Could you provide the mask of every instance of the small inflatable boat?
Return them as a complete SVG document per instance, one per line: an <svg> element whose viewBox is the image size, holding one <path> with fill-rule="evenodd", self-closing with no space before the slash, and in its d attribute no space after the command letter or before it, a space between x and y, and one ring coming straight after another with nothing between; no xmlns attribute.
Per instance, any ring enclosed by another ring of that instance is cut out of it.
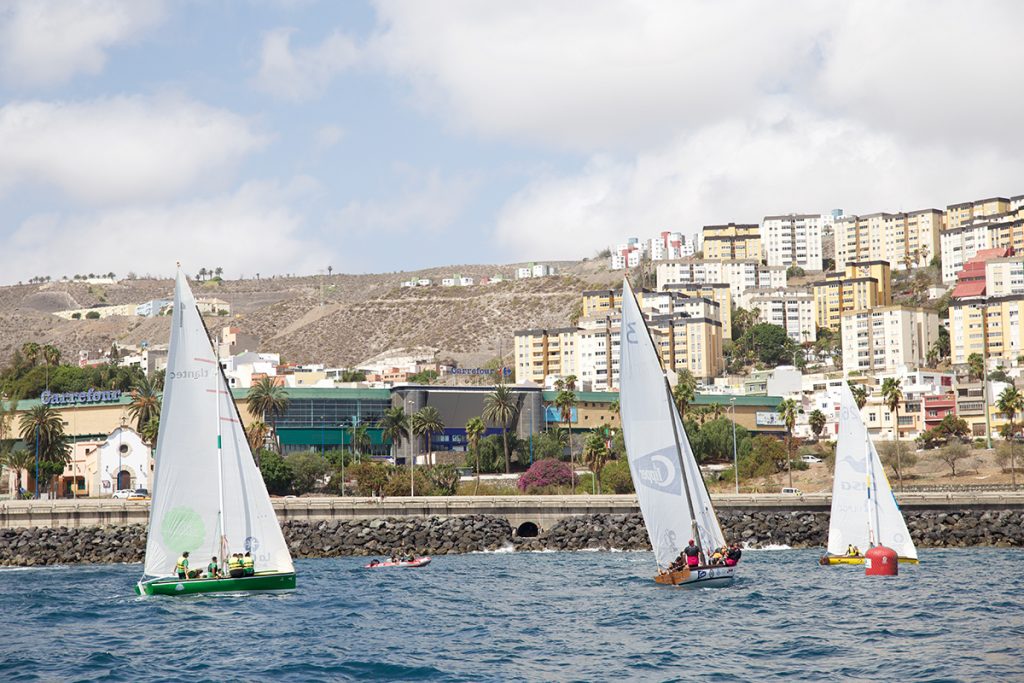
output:
<svg viewBox="0 0 1024 683"><path fill-rule="evenodd" d="M372 569L383 568L409 568L422 567L428 565L431 561L431 557L426 556L414 558L410 561L389 562L391 561L373 563L367 564L364 568Z"/></svg>

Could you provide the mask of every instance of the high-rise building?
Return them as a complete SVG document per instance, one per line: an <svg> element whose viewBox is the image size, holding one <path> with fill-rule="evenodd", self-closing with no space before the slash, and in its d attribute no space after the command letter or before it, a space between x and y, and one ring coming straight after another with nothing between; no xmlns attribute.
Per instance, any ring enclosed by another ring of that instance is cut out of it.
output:
<svg viewBox="0 0 1024 683"><path fill-rule="evenodd" d="M514 337L515 371L516 383L532 382L544 386L549 376L564 377L571 375L578 375L576 326L553 329L535 329L516 331Z"/></svg>
<svg viewBox="0 0 1024 683"><path fill-rule="evenodd" d="M1002 213L989 214L977 213L972 218L965 217L958 221L955 227L949 227L940 234L940 249L942 264L942 278L945 283L952 283L966 263L975 257L979 252L991 249L1011 247L1020 252L1024 252L1024 198L1021 198L1021 203L1011 204L1011 200L993 199L987 201L989 207L1002 206L1015 207Z"/></svg>
<svg viewBox="0 0 1024 683"><path fill-rule="evenodd" d="M826 279L812 283L818 327L839 331L841 326L841 317L843 313L865 310L879 306L888 306L892 304L891 281L891 271L888 261L877 260L873 261L848 263L842 272L832 272L824 274Z"/></svg>
<svg viewBox="0 0 1024 683"><path fill-rule="evenodd" d="M823 258L822 239L822 225L832 225L832 214L790 214L764 217L761 227L762 244L767 264L773 266L791 267L796 266L808 271L821 271Z"/></svg>
<svg viewBox="0 0 1024 683"><path fill-rule="evenodd" d="M746 303L745 308L759 311L759 321L782 327L793 341L800 343L816 341L816 327L815 300L812 292L809 288L790 287L785 288L750 290L745 295Z"/></svg>
<svg viewBox="0 0 1024 683"><path fill-rule="evenodd" d="M677 283L665 285L664 291L678 294L687 297L701 297L709 299L718 303L724 339L732 339L732 327L731 312L733 300L730 285L726 283Z"/></svg>
<svg viewBox="0 0 1024 683"><path fill-rule="evenodd" d="M1011 246L980 251L966 263L958 274L956 286L953 290L949 308L951 357L953 364L966 364L971 355L976 353L987 359L1014 360L1024 353L1024 262Z"/></svg>
<svg viewBox="0 0 1024 683"><path fill-rule="evenodd" d="M703 259L708 260L733 260L752 259L759 261L763 258L762 253L760 234L760 227L756 224L740 224L731 223L723 225L712 225L704 226L702 232L702 239Z"/></svg>
<svg viewBox="0 0 1024 683"><path fill-rule="evenodd" d="M940 235L943 225L943 212L937 209L926 209L907 213L877 213L859 216L855 215L845 216L835 222L835 232L836 270L843 269L847 263L874 260L886 260L895 270L927 266L940 251Z"/></svg>
<svg viewBox="0 0 1024 683"><path fill-rule="evenodd" d="M681 284L693 284L726 283L730 285L733 299L737 299L748 289L763 287L784 287L786 283L786 268L781 266L766 266L756 259L725 261L689 259L658 263L656 273L657 289L665 290L668 285Z"/></svg>
<svg viewBox="0 0 1024 683"><path fill-rule="evenodd" d="M902 366L917 367L925 365L928 351L938 338L939 321L937 313L920 308L901 306L880 306L873 308L844 313L841 317L841 331L844 372L893 372Z"/></svg>

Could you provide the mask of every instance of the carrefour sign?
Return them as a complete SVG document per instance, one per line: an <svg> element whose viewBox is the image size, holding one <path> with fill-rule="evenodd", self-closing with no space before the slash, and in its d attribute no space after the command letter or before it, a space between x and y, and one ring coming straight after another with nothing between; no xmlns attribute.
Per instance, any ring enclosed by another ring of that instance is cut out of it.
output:
<svg viewBox="0 0 1024 683"><path fill-rule="evenodd" d="M41 393L40 400L43 405L68 405L115 402L120 400L122 392L118 390L106 390L91 388L87 391L77 392L54 393L47 390Z"/></svg>

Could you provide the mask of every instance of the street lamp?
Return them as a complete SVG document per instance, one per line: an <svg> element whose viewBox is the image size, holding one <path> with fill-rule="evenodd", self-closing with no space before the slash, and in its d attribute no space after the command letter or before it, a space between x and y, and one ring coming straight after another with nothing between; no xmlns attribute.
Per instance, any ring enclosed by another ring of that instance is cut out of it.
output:
<svg viewBox="0 0 1024 683"><path fill-rule="evenodd" d="M737 495L740 491L739 487L738 464L736 430L736 413L735 409L736 405L736 399L734 395L730 400L732 415L732 425L733 447L734 462L735 490Z"/></svg>

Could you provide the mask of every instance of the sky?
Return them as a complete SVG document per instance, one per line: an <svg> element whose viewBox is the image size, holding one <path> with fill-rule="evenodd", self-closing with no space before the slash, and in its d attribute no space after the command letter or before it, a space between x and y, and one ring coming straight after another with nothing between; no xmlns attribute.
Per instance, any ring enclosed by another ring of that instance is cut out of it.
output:
<svg viewBox="0 0 1024 683"><path fill-rule="evenodd" d="M177 260L188 270L221 266L229 278L273 273L386 272L459 264L583 258L630 236L648 237L667 229L693 235L704 223L759 222L764 215L844 209L848 213L922 209L990 196L1024 194L1024 91L1018 82L1024 67L1024 2L731 0L674 2L401 0L335 2L329 0L6 0L0 4L0 282L92 272L170 275Z"/></svg>

